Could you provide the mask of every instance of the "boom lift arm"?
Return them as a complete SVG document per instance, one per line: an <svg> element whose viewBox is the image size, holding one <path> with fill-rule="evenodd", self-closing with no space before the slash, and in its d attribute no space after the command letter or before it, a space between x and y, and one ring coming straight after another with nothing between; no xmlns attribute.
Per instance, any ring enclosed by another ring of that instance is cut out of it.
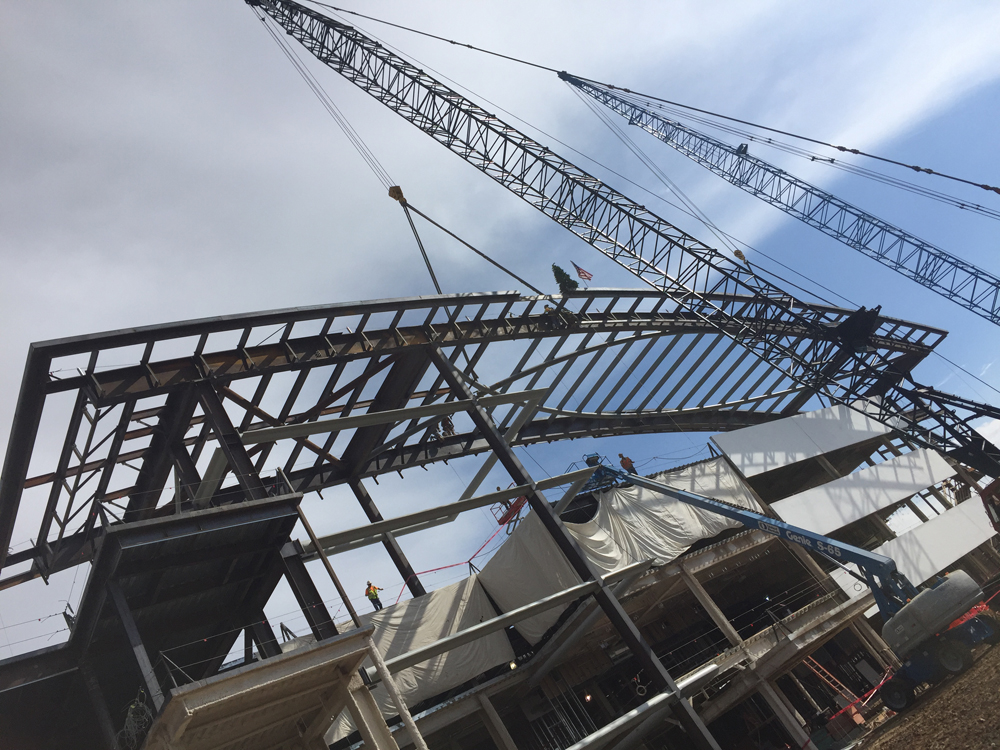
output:
<svg viewBox="0 0 1000 750"><path fill-rule="evenodd" d="M1000 326L1000 280L995 276L748 153L745 145L733 147L635 102L609 89L561 72L560 77L643 130L740 188L971 311Z"/></svg>
<svg viewBox="0 0 1000 750"><path fill-rule="evenodd" d="M740 507L671 487L662 483L603 465L600 470L621 480L664 495L678 501L734 520L751 529L758 529L818 553L843 566L849 563L857 564L873 593L880 613L886 621L901 610L918 592L915 586L899 571L892 559Z"/></svg>
<svg viewBox="0 0 1000 750"><path fill-rule="evenodd" d="M964 571L956 571L946 578L939 578L934 586L919 592L889 558L736 506L667 486L661 483L602 465L595 474L609 475L701 509L738 521L748 528L755 528L821 554L839 563L853 563L861 569L871 589L884 622L882 637L903 662L891 680L881 686L879 691L885 705L896 711L904 710L914 699L913 687L923 682L937 683L948 674L957 674L971 666L973 657L969 647L985 641L996 643L1000 638L1000 631L995 620L984 614L983 592L977 583Z"/></svg>

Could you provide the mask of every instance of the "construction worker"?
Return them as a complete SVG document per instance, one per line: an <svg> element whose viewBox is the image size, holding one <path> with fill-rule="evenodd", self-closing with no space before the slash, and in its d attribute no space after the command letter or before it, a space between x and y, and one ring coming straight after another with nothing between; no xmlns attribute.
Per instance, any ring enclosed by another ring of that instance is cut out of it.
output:
<svg viewBox="0 0 1000 750"><path fill-rule="evenodd" d="M632 459L619 452L620 464L625 471L631 474L635 474L635 468Z"/></svg>
<svg viewBox="0 0 1000 750"><path fill-rule="evenodd" d="M371 581L367 581L367 587L365 591L365 596L369 599L373 606L375 611L380 611L383 607L378 594L382 589L373 585Z"/></svg>
<svg viewBox="0 0 1000 750"><path fill-rule="evenodd" d="M453 421L449 416L445 416L440 422L441 433L445 436L455 436L455 427Z"/></svg>

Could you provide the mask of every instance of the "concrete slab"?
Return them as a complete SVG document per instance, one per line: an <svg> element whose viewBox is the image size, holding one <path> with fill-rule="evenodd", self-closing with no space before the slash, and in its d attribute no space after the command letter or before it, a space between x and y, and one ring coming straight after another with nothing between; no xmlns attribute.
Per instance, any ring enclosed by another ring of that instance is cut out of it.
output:
<svg viewBox="0 0 1000 750"><path fill-rule="evenodd" d="M349 701L349 684L367 655L365 640L373 631L368 627L289 652L273 658L174 689L147 736L144 750L262 750L279 747L321 748L323 733Z"/></svg>

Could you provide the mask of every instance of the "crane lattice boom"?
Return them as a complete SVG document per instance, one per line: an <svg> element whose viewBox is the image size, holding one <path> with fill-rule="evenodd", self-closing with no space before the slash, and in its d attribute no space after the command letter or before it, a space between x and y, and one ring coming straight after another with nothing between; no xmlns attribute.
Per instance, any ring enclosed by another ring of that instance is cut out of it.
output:
<svg viewBox="0 0 1000 750"><path fill-rule="evenodd" d="M564 73L560 77L629 121L731 183L977 314L1000 326L1000 279L993 275L750 154L742 147L733 147L635 102L607 88Z"/></svg>

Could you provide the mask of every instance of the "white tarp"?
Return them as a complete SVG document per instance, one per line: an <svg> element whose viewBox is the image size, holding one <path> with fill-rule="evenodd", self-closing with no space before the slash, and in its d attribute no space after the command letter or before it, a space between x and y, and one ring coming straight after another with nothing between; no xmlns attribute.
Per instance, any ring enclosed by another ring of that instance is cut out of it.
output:
<svg viewBox="0 0 1000 750"><path fill-rule="evenodd" d="M772 507L785 522L822 534L829 533L907 498L954 475L955 469L934 450L919 449L874 466L863 469L820 486L774 503Z"/></svg>
<svg viewBox="0 0 1000 750"><path fill-rule="evenodd" d="M746 478L887 434L891 431L889 427L847 406L839 405L713 436L712 441L726 454Z"/></svg>
<svg viewBox="0 0 1000 750"><path fill-rule="evenodd" d="M582 582L535 513L531 512L520 522L515 530L478 574L480 582L502 611L507 612ZM514 625L519 633L532 644L536 643L555 622L565 608L557 607Z"/></svg>
<svg viewBox="0 0 1000 750"><path fill-rule="evenodd" d="M712 537L739 524L651 491L633 486L612 489L598 494L599 508L594 518L585 524L565 524L596 567L606 573L636 562L651 560L656 564L664 564L676 558L698 541ZM527 516L481 572L480 581L502 610L509 611L581 582L561 553L539 519L532 513ZM756 511L761 510L749 491L721 457L660 475L654 478L673 487L720 500ZM515 626L529 642L536 643L558 619L564 608L560 607L538 615Z"/></svg>
<svg viewBox="0 0 1000 750"><path fill-rule="evenodd" d="M894 560L899 570L915 585L920 585L957 560L994 536L994 532L980 498L974 494L970 499L900 536L883 544L874 551ZM853 596L867 592L867 587L842 570L836 570L831 575L846 592Z"/></svg>
<svg viewBox="0 0 1000 750"><path fill-rule="evenodd" d="M697 541L713 537L726 530L741 525L720 515L701 510L653 491L634 486L614 488L602 494L596 516L590 524L566 524L581 543L589 548L592 537L587 527L595 526L604 532L617 544L622 558L611 568L605 562L610 557L603 548L594 548L591 558L604 571L650 559L660 566L678 557ZM654 479L675 488L719 500L755 511L761 510L750 492L721 457L690 466L678 471L659 474Z"/></svg>
<svg viewBox="0 0 1000 750"><path fill-rule="evenodd" d="M386 660L428 645L454 633L495 617L496 613L476 577L472 576L459 582L431 592L426 595L390 606L365 618L376 626L373 638ZM512 661L514 654L504 633L498 631L395 674L395 681L407 704L411 706L424 699L461 684L489 669ZM349 715L345 711L327 735L327 741L331 743L350 733L354 728ZM397 714L384 688L379 684L372 693L386 718Z"/></svg>

